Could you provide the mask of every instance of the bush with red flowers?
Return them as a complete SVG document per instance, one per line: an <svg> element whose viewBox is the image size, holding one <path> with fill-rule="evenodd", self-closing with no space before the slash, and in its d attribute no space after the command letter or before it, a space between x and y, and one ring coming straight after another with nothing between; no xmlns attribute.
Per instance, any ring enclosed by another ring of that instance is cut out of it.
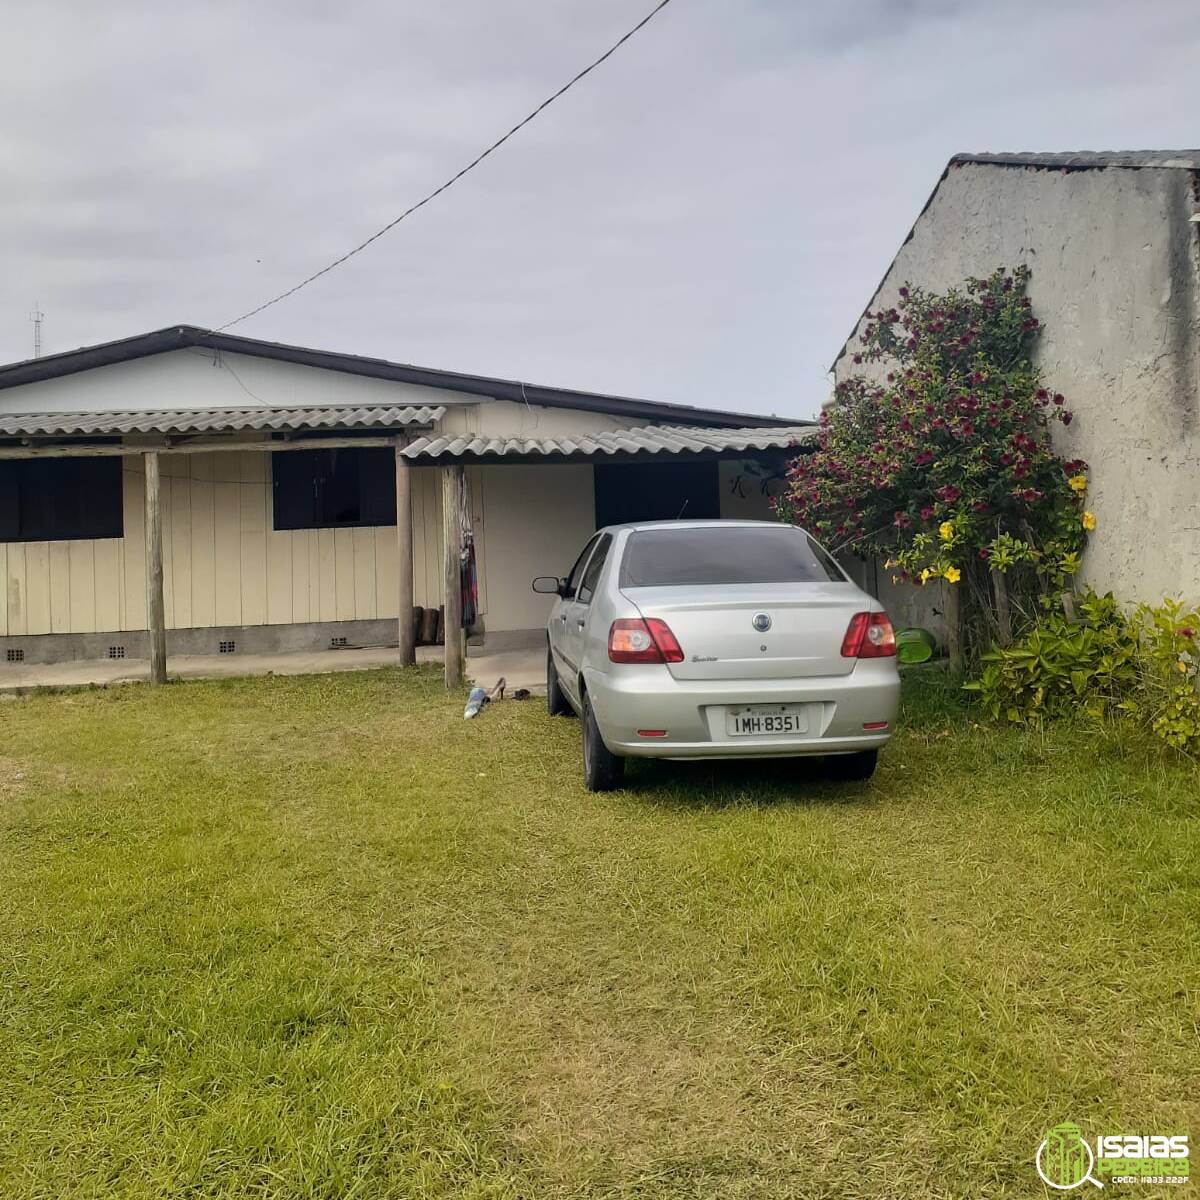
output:
<svg viewBox="0 0 1200 1200"><path fill-rule="evenodd" d="M1096 523L1085 507L1086 463L1062 459L1051 446L1050 427L1073 420L1063 396L1045 387L1031 355L1040 327L1027 295L1028 267L975 279L939 295L911 286L901 289L897 307L869 313L854 362L874 365L872 377L854 376L838 384L832 404L822 413L817 450L790 464L787 491L775 502L779 516L804 527L832 550L879 557L897 579L924 585L936 579L957 592L953 604L978 651L995 637L1010 638L1013 616L1034 615L1036 598L1062 586L1077 569L1087 533Z"/></svg>

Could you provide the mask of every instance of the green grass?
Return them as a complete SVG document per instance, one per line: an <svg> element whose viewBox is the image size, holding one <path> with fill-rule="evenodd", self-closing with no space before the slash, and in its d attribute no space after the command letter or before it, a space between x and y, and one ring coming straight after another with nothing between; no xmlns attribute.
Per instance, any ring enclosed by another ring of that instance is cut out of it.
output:
<svg viewBox="0 0 1200 1200"><path fill-rule="evenodd" d="M497 704L469 723L432 673L385 671L34 696L0 705L0 1196L23 1197L1025 1197L1041 1193L1030 1156L1047 1127L1069 1117L1093 1132L1200 1132L1200 770L1126 733L1064 727L1038 733L980 727L950 693L929 682L907 700L907 721L870 785L833 785L802 764L636 765L626 791L598 798L581 789L577 722L547 719L541 702Z"/></svg>

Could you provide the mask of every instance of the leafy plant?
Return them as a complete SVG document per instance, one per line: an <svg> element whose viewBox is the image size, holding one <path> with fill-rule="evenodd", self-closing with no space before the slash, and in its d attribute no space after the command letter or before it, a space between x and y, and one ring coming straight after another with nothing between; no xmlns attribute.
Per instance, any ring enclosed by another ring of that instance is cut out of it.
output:
<svg viewBox="0 0 1200 1200"><path fill-rule="evenodd" d="M1020 722L1084 713L1099 718L1108 716L1134 718L1155 736L1177 749L1200 754L1200 612L1170 598L1155 606L1141 604L1127 617L1110 593L1101 596L1089 591L1078 600L1076 620L1055 612L1044 617L1013 645L983 654L979 675L963 687L976 694L992 718Z"/></svg>
<svg viewBox="0 0 1200 1200"><path fill-rule="evenodd" d="M983 655L980 676L963 686L977 693L990 716L1018 722L1040 717L1060 717L1082 710L1098 718L1123 701L1134 689L1138 676L1138 637L1111 595L1086 594L1079 603L1077 621L1057 612L1045 617L1014 645L995 649Z"/></svg>
<svg viewBox="0 0 1200 1200"><path fill-rule="evenodd" d="M1122 702L1122 709L1143 721L1155 735L1176 748L1193 752L1200 750L1200 696L1198 692L1198 663L1197 632L1200 628L1200 613L1177 600L1169 599L1159 606L1139 605L1134 614L1138 626L1140 675L1138 693Z"/></svg>

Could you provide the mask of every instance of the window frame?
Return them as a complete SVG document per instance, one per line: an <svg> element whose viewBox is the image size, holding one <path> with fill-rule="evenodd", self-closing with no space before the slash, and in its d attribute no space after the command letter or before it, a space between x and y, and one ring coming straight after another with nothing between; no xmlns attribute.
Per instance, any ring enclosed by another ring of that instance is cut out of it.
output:
<svg viewBox="0 0 1200 1200"><path fill-rule="evenodd" d="M598 530L591 535L563 581L564 599L572 599L576 597L576 587L572 586L572 582L576 577L577 572L580 579L593 551L601 536Z"/></svg>
<svg viewBox="0 0 1200 1200"><path fill-rule="evenodd" d="M594 548L581 577L575 601L585 606L590 604L594 596L599 577L605 566L613 543L613 536L603 532ZM596 574L591 576L593 565L597 566ZM590 575L591 583L590 588L587 584ZM587 596L583 595L587 587Z"/></svg>

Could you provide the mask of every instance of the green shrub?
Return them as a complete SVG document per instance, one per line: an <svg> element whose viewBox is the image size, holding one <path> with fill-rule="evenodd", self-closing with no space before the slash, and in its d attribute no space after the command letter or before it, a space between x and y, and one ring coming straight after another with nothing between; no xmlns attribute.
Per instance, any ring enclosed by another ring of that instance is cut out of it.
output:
<svg viewBox="0 0 1200 1200"><path fill-rule="evenodd" d="M1072 621L1059 612L1042 618L1023 638L1006 648L994 649L983 656L980 676L964 686L977 693L990 717L1018 722L1044 716L1058 717L1082 710L1099 717L1131 693L1137 680L1137 636L1110 593L1102 597L1090 592L1078 601L1078 620Z"/></svg>
<svg viewBox="0 0 1200 1200"><path fill-rule="evenodd" d="M1200 696L1197 691L1198 660L1197 633L1200 628L1200 612L1187 608L1179 601L1168 599L1158 606L1139 605L1134 615L1138 633L1139 684L1136 693L1122 701L1121 710L1145 723L1156 736L1174 747L1191 752L1200 751Z"/></svg>
<svg viewBox="0 0 1200 1200"><path fill-rule="evenodd" d="M983 656L979 677L963 686L977 694L987 713L995 719L1023 722L1082 713L1098 718L1113 716L1135 719L1162 741L1180 750L1200 754L1200 644L1200 613L1171 598L1156 606L1141 604L1127 617L1110 593L1102 596L1090 592L1078 599L1076 620L1055 612L1043 618L1022 638L1010 647L994 649Z"/></svg>

